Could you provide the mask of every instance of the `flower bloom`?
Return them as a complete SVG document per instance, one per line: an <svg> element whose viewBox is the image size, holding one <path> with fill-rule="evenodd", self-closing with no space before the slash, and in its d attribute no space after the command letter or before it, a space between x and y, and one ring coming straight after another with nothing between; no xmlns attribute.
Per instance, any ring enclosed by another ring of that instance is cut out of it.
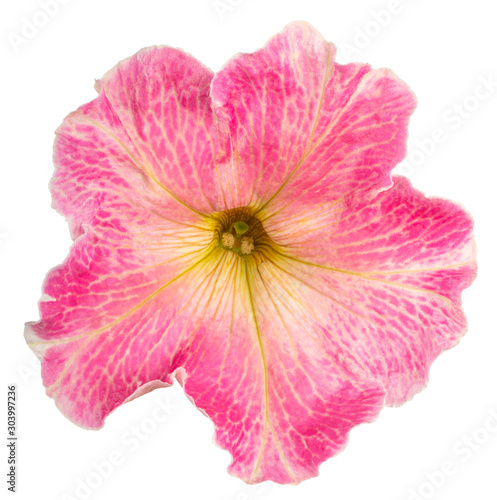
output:
<svg viewBox="0 0 497 500"><path fill-rule="evenodd" d="M319 463L343 449L352 426L375 419L383 405L401 405L426 385L430 365L441 352L455 345L467 329L459 295L474 279L476 269L471 217L459 206L445 199L427 198L401 177L391 177L391 169L404 157L408 120L416 101L407 86L388 69L372 70L367 64L335 64L335 48L306 23L292 23L254 54L238 54L215 74L181 50L152 46L121 62L97 82L98 97L69 115L58 129L54 150L55 172L51 184L54 207L68 219L74 243L66 261L47 275L40 304L41 321L26 324L27 342L42 360L42 380L60 410L78 425L95 430L103 425L105 417L121 404L178 379L192 401L214 421L216 442L232 454L229 472L252 484L268 479L281 483L296 483L318 474Z"/></svg>

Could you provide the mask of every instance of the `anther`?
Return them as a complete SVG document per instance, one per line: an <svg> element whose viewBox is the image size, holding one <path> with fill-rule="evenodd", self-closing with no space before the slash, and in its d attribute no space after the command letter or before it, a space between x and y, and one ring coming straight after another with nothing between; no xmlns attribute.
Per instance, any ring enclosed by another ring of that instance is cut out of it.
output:
<svg viewBox="0 0 497 500"><path fill-rule="evenodd" d="M222 236L222 243L225 247L229 248L233 248L233 247L235 243L235 236L230 233L224 233Z"/></svg>
<svg viewBox="0 0 497 500"><path fill-rule="evenodd" d="M247 255L251 253L254 249L253 239L249 237L242 237L241 242L240 249L241 253Z"/></svg>

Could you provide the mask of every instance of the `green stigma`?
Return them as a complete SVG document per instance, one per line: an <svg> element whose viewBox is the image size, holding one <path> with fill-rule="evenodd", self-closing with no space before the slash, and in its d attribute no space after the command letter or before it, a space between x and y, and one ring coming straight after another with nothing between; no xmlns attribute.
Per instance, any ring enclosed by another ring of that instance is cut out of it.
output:
<svg viewBox="0 0 497 500"><path fill-rule="evenodd" d="M249 227L245 222L241 221L238 221L234 223L234 228L236 232L237 237L240 237L248 231Z"/></svg>

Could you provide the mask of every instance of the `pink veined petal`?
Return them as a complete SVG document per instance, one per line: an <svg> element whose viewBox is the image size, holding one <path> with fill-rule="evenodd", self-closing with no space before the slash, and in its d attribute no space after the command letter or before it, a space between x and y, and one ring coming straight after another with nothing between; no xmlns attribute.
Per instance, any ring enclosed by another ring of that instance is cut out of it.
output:
<svg viewBox="0 0 497 500"><path fill-rule="evenodd" d="M344 202L328 213L318 212L299 228L299 237L289 237L290 224L285 220L278 228L278 216L272 218L272 230L282 244L286 256L279 261L280 269L301 283L298 293L306 304L313 304L324 332L327 325L333 325L326 334L327 341L341 348L350 361L350 367L382 381L387 391L387 404L401 404L425 386L432 361L443 351L457 343L466 330L466 320L461 308L461 291L470 285L476 275L475 248L472 231L473 220L460 206L443 199L426 198L403 178L394 176L394 187L378 194L373 200L356 198Z"/></svg>
<svg viewBox="0 0 497 500"><path fill-rule="evenodd" d="M407 87L389 69L373 70L366 64L339 65L334 62L335 48L308 24L299 22L288 25L283 32L272 38L264 48L252 54L238 54L213 78L211 92L215 113L229 125L227 130L232 144L231 173L225 180L237 179L232 189L243 193L237 199L271 213L281 211L296 216L317 204L333 204L351 192L374 191L391 186L390 171L404 156L408 118L415 106L415 99Z"/></svg>
<svg viewBox="0 0 497 500"><path fill-rule="evenodd" d="M180 363L185 369L184 390L214 422L216 429L216 443L231 452L233 459L228 471L249 483L271 480L280 483L296 483L316 475L321 462L342 449L351 428L359 423L373 420L383 405L384 389L375 379L361 379L342 362L341 352L333 348L323 349L297 330L288 330L267 288L272 278L265 264L256 269L229 252L225 252L218 277L213 283L210 305L201 315L210 318L202 329L190 332L191 342ZM297 305L291 303L292 297L287 295L279 305L284 309L283 314Z"/></svg>
<svg viewBox="0 0 497 500"><path fill-rule="evenodd" d="M167 47L152 47L142 50L132 57L120 62L98 82L98 87L108 101L138 153L139 160L152 178L181 200L199 212L208 213L227 209L224 193L225 189L220 180L217 154L227 148L227 144L218 144L218 124L212 111L209 91L213 73L192 57L180 50Z"/></svg>
<svg viewBox="0 0 497 500"><path fill-rule="evenodd" d="M199 214L184 201L178 199L148 171L140 156L103 93L94 100L82 106L76 111L68 115L56 132L54 151L55 172L51 181L51 189L54 207L68 219L73 239L84 233L84 228L95 225L93 219L104 207L113 206L111 210L114 224L122 223L126 226L127 214L115 209L117 205L142 208L144 213L156 214L173 222L195 225L199 220Z"/></svg>
<svg viewBox="0 0 497 500"><path fill-rule="evenodd" d="M100 93L98 97L69 115L56 132L57 136L54 146L54 161L56 169L51 184L54 207L69 219L72 235L76 237L83 233L83 226L92 225L92 218L102 205L118 200L131 205L137 205L175 221L196 223L200 209L207 209L206 201L201 207L193 207L200 199L192 184L193 175L179 168L174 175L164 178L163 172L154 170L154 166L139 148L140 142L132 132L133 124L128 130L125 122L116 113L106 94L118 89L117 79L136 83L132 90L139 95L130 105L133 109L124 116L137 122L143 119L143 113L152 118L157 113L171 114L169 120L165 120L162 126L168 133L168 141L159 139L156 128L143 123L141 137L148 131L151 141L160 141L160 151L166 155L175 155L178 147L186 156L194 150L196 161L214 178L213 143L211 139L203 143L202 138L212 131L212 114L207 112L210 100L206 97L213 74L193 58L176 49L151 47L120 63L106 74L96 85ZM189 190L180 184L179 176L189 178ZM185 143L185 130L199 140ZM171 119L179 113L184 121L175 124ZM158 94L161 77L164 81L162 93ZM139 72L143 65L148 63L148 71ZM188 165L184 157L178 158L183 166ZM168 104L161 107L161 99L166 99ZM165 71L170 65L171 71Z"/></svg>
<svg viewBox="0 0 497 500"><path fill-rule="evenodd" d="M48 393L66 416L83 427L100 428L105 416L149 382L170 384L174 360L170 359L176 348L178 333L169 328L173 320L190 327L195 323L195 303L190 303L194 291L207 278L199 271L205 269L206 250L212 240L212 232L173 224L141 210L117 204L100 211L93 219L95 226L76 239L66 262L50 272L44 284L43 291L48 300L40 302L41 321L26 325L26 340L42 361L42 377ZM127 219L125 228L115 214ZM174 304L172 297L179 298Z"/></svg>

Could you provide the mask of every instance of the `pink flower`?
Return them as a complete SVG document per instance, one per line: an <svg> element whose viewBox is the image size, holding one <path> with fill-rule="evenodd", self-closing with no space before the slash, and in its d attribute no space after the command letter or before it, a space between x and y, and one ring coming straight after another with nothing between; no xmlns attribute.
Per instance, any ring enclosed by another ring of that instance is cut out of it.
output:
<svg viewBox="0 0 497 500"><path fill-rule="evenodd" d="M404 177L390 177L391 169L404 157L408 118L416 102L406 85L388 69L372 70L367 64L334 64L335 48L306 23L293 23L256 53L235 55L216 75L184 52L167 47L151 47L118 64L97 83L98 97L69 115L57 131L54 155L56 169L51 184L54 207L68 219L74 242L67 260L49 273L44 284L40 322L27 324L26 341L42 360L43 383L61 411L80 426L96 430L116 407L154 389L169 386L177 378L190 398L214 421L216 442L233 454L229 472L252 484L268 479L281 483L296 483L318 474L319 464L342 449L352 426L375 419L383 405L400 405L426 386L430 364L440 353L456 344L467 329L459 295L473 281L476 269L471 217L459 206L447 200L423 197Z"/></svg>

